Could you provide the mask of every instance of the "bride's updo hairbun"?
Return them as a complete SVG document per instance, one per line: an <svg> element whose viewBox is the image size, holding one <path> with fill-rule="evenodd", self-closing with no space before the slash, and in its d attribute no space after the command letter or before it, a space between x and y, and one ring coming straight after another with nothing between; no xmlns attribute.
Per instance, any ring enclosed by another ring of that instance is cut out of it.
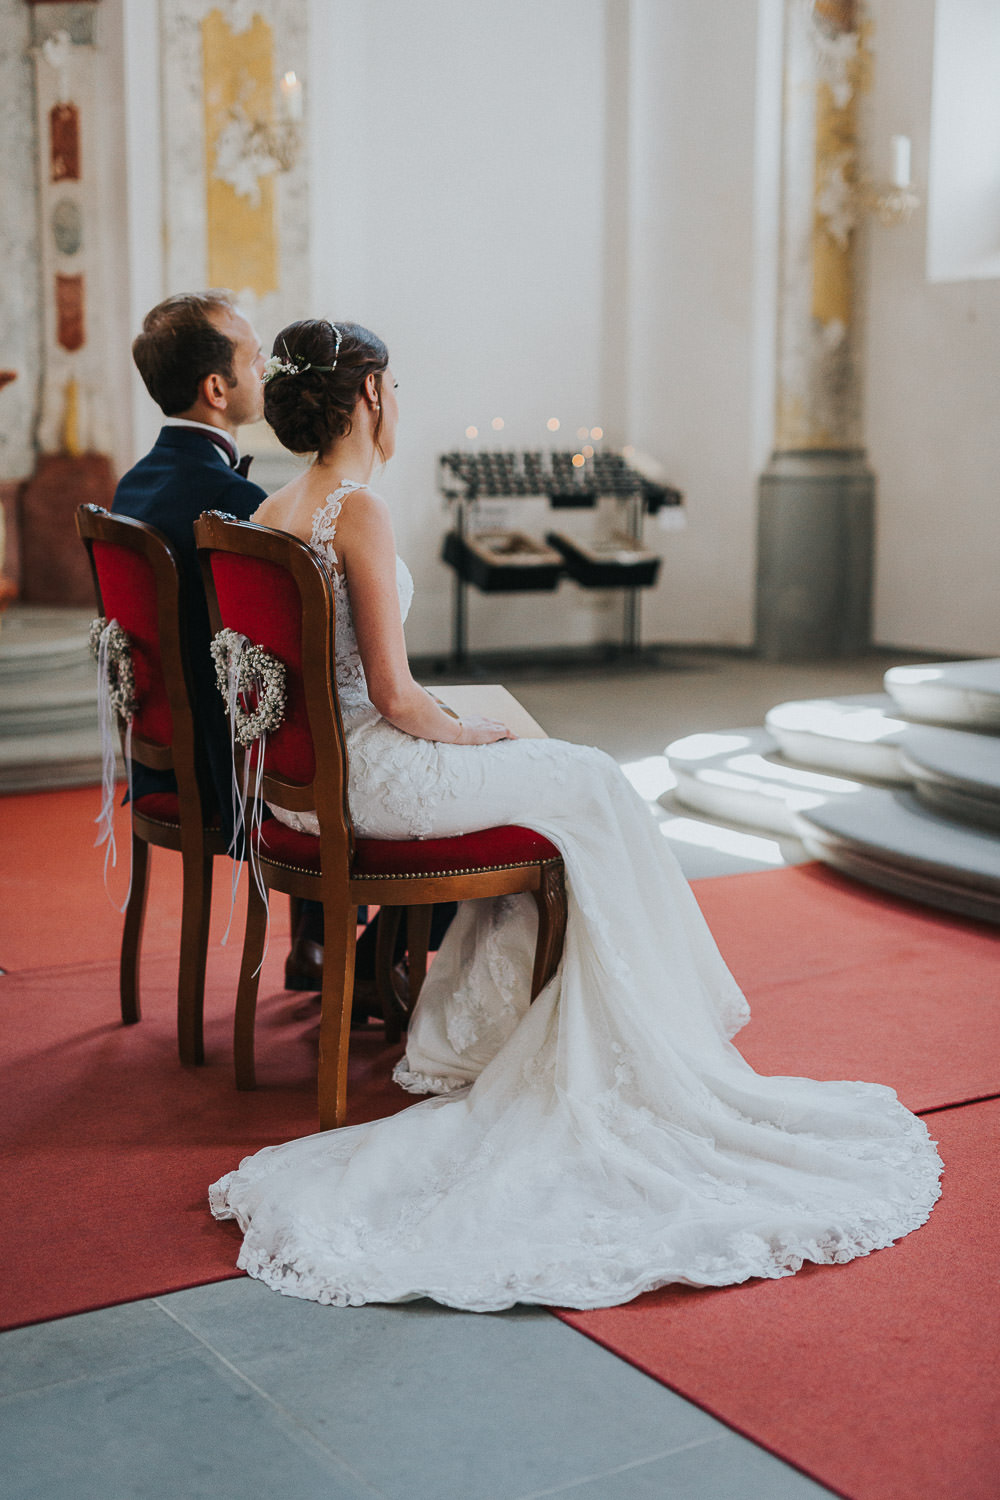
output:
<svg viewBox="0 0 1000 1500"><path fill-rule="evenodd" d="M380 390L381 377L388 364L388 351L381 338L359 325L307 319L290 324L277 335L265 371L264 416L283 446L293 453L323 455L334 442L350 433L353 413L367 377L374 373ZM382 415L379 408L374 434L378 452Z"/></svg>

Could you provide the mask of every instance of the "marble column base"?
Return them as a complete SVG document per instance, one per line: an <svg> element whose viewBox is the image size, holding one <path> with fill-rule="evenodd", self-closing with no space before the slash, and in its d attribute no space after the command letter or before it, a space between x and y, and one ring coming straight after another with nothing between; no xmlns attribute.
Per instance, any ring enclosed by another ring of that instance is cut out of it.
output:
<svg viewBox="0 0 1000 1500"><path fill-rule="evenodd" d="M776 453L759 481L756 646L763 659L778 661L831 658L859 654L870 646L874 531L875 478L866 463L863 450L840 451L818 450Z"/></svg>

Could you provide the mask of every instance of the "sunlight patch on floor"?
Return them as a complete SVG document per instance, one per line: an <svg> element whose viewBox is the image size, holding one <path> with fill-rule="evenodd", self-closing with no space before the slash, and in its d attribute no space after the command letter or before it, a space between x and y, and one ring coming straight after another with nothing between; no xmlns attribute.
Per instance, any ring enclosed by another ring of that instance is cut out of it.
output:
<svg viewBox="0 0 1000 1500"><path fill-rule="evenodd" d="M647 802L656 802L658 798L677 785L677 780L665 756L657 755L622 764L621 769L636 791Z"/></svg>
<svg viewBox="0 0 1000 1500"><path fill-rule="evenodd" d="M786 862L778 841L728 828L680 817L663 822L659 827L663 836L673 841L705 847L768 865L781 866Z"/></svg>

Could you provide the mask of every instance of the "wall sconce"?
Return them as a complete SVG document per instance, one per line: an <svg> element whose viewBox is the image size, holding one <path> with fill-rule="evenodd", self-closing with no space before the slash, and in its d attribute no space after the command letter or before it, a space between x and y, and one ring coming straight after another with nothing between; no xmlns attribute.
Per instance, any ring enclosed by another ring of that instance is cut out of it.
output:
<svg viewBox="0 0 1000 1500"><path fill-rule="evenodd" d="M863 180L858 187L858 195L862 208L876 215L880 223L888 227L908 222L922 201L911 180L911 143L909 137L894 134L891 139L892 161L892 180L886 184L878 184Z"/></svg>
<svg viewBox="0 0 1000 1500"><path fill-rule="evenodd" d="M271 173L291 171L301 150L303 107L302 84L293 71L288 71L280 80L281 111L278 120L251 118L241 98L229 109L226 121L216 138L214 172L215 178L230 183L237 195L248 198L255 207L260 199L259 179Z"/></svg>

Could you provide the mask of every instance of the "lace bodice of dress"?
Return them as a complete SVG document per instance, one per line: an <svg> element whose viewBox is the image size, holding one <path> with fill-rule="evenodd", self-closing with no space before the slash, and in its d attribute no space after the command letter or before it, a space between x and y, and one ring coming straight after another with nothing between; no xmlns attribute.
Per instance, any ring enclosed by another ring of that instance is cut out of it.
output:
<svg viewBox="0 0 1000 1500"><path fill-rule="evenodd" d="M341 712L347 714L359 709L372 707L354 629L346 578L340 567L334 544L336 525L346 499L354 490L365 487L354 481L346 480L328 496L322 507L315 512L310 540L311 544L324 560L333 584L336 609L335 634L336 673ZM413 596L412 578L404 562L396 556L396 579L402 617L406 618Z"/></svg>

